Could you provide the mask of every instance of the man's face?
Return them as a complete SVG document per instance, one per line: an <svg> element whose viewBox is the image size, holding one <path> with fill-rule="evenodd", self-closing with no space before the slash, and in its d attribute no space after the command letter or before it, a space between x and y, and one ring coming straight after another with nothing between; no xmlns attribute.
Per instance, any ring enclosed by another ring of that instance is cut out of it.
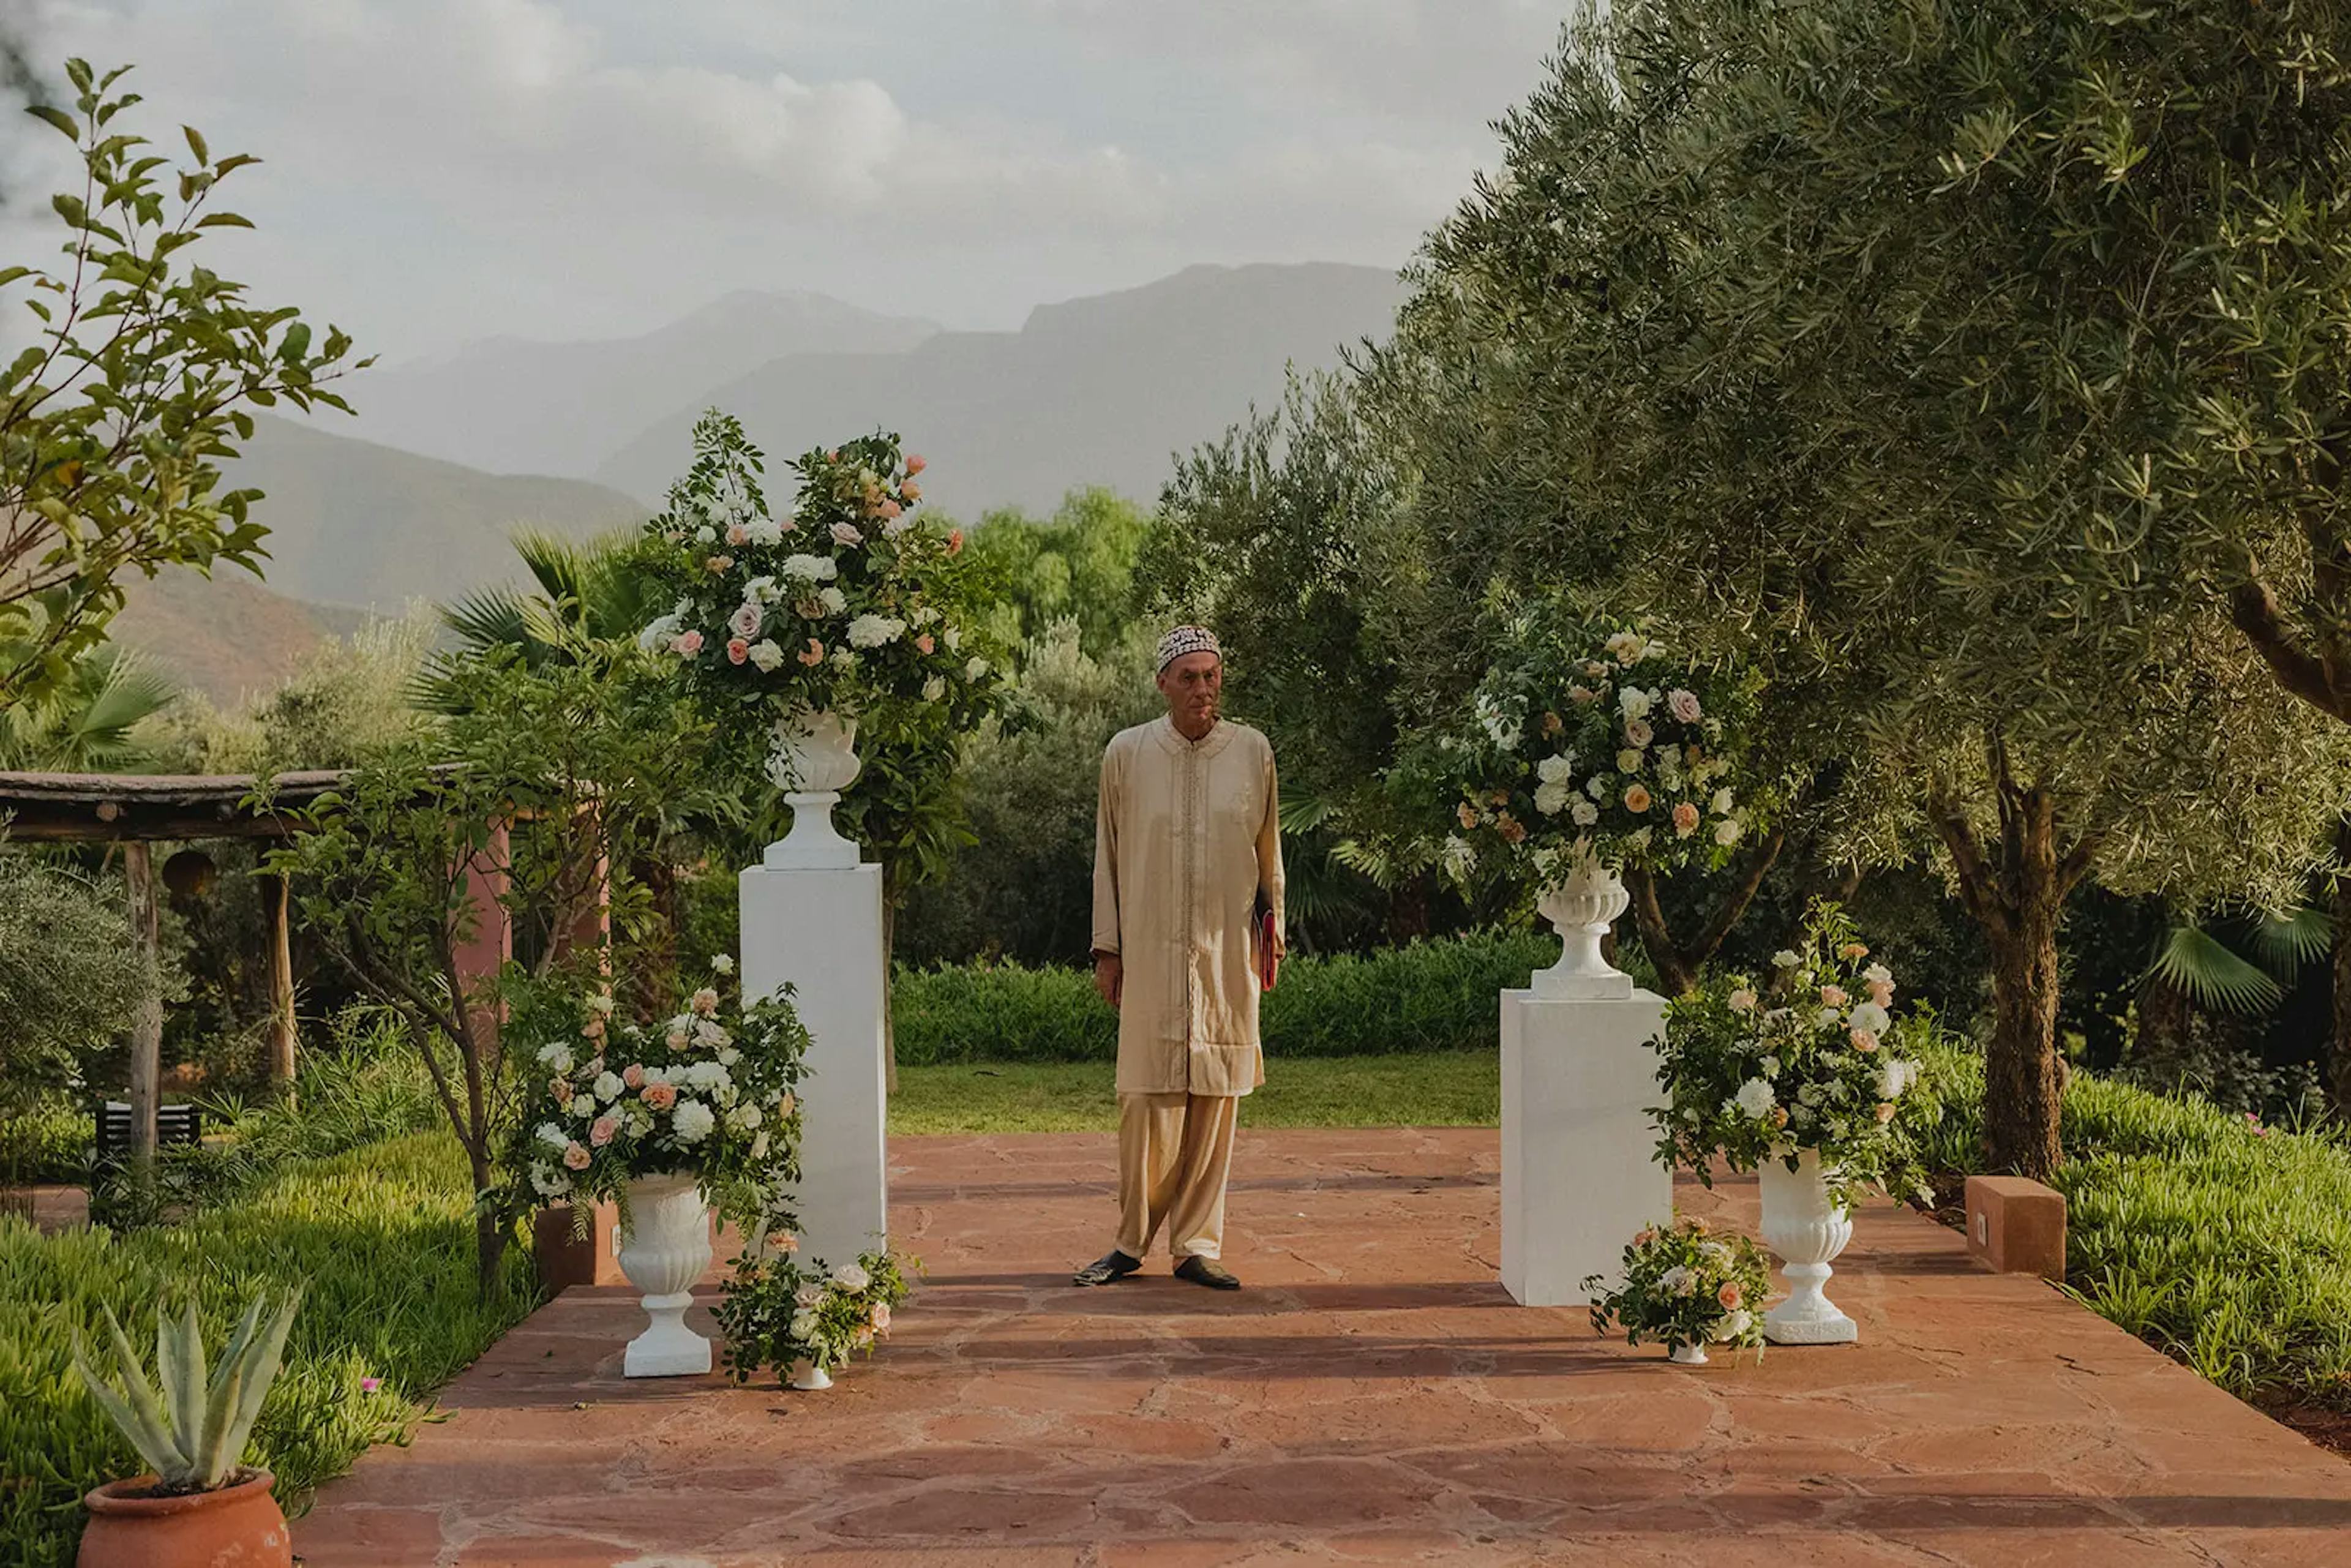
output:
<svg viewBox="0 0 2351 1568"><path fill-rule="evenodd" d="M1157 676L1157 685L1166 698L1171 716L1197 727L1216 718L1220 700L1222 671L1221 659L1216 653L1203 651L1187 653L1171 662Z"/></svg>

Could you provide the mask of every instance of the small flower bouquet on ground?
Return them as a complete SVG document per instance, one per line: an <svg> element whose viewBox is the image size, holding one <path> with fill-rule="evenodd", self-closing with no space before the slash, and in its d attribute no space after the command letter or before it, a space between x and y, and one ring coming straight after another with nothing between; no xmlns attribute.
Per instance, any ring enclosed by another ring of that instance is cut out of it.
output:
<svg viewBox="0 0 2351 1568"><path fill-rule="evenodd" d="M1752 803L1743 797L1739 765L1758 698L1753 678L1677 656L1658 639L1634 628L1604 634L1564 604L1547 602L1522 612L1507 629L1508 653L1492 665L1476 690L1470 721L1415 763L1416 771L1436 770L1455 794L1454 812L1463 834L1447 844L1447 865L1472 864L1481 846L1525 862L1544 883L1557 883L1573 859L1589 852L1607 866L1719 864L1750 829Z"/></svg>
<svg viewBox="0 0 2351 1568"><path fill-rule="evenodd" d="M1939 1118L1940 1107L1923 1078L1917 1053L1938 1028L1930 1013L1894 1014L1895 977L1855 936L1854 925L1835 906L1823 904L1813 910L1802 949L1775 955L1772 979L1762 987L1742 975L1726 975L1669 1005L1660 1051L1660 1074L1669 1103L1652 1113L1662 1133L1658 1161L1686 1164L1710 1185L1710 1162L1720 1155L1735 1171L1751 1171L1766 1159L1782 1159L1792 1172L1802 1151L1815 1151L1834 1204L1842 1208L1856 1188L1907 1196L1927 1188L1917 1153L1917 1134Z"/></svg>
<svg viewBox="0 0 2351 1568"><path fill-rule="evenodd" d="M1766 1259L1751 1240L1735 1233L1714 1234L1702 1218L1681 1218L1665 1230L1645 1229L1625 1249L1620 1287L1604 1291L1602 1275L1586 1278L1583 1287L1593 1293L1591 1314L1595 1333L1609 1333L1612 1323L1624 1331L1631 1346L1650 1340L1665 1343L1676 1361L1704 1363L1706 1346L1716 1344L1754 1349L1760 1360L1763 1340L1757 1312L1770 1283Z"/></svg>
<svg viewBox="0 0 2351 1568"><path fill-rule="evenodd" d="M695 991L674 1016L647 1024L618 1022L610 995L549 984L517 1010L510 1039L548 1034L568 1022L568 1031L538 1046L508 1164L527 1187L520 1195L522 1209L574 1200L582 1235L593 1203L608 1198L626 1207L630 1181L653 1175L691 1174L719 1215L747 1231L788 1215L789 1184L798 1179L799 1099L809 1035L787 1000L729 1007L716 985Z"/></svg>
<svg viewBox="0 0 2351 1568"><path fill-rule="evenodd" d="M798 1241L788 1233L755 1237L736 1262L716 1315L726 1340L725 1364L737 1383L747 1382L765 1365L786 1375L797 1362L826 1374L861 1353L868 1354L890 1329L893 1314L912 1293L904 1260L889 1250L868 1251L855 1261L828 1270L820 1259L804 1267L794 1260Z"/></svg>

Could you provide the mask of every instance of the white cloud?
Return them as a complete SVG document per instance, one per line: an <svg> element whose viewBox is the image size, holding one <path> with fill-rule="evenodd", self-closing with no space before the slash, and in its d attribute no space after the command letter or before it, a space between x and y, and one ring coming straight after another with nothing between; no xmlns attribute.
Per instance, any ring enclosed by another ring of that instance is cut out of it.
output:
<svg viewBox="0 0 2351 1568"><path fill-rule="evenodd" d="M399 359L499 329L567 337L643 329L734 287L814 287L890 309L1003 325L1038 299L1136 283L1194 261L1320 257L1397 266L1492 152L1485 124L1533 82L1557 14L1529 0L1203 0L1177 7L1084 0L680 0L660 6L606 0L82 0L51 11L49 52L136 62L151 134L185 120L266 164L239 174L235 201L262 229L236 238L239 277L362 329Z"/></svg>

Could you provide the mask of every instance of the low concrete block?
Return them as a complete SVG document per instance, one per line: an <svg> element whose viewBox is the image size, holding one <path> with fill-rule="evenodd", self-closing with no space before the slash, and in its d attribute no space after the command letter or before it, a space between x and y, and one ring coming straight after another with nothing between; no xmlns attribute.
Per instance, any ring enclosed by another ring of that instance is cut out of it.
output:
<svg viewBox="0 0 2351 1568"><path fill-rule="evenodd" d="M2042 1183L2015 1176L1970 1176L1966 1182L1967 1244L1971 1255L1997 1272L2033 1273L2055 1281L2064 1279L2066 1206L2064 1196Z"/></svg>

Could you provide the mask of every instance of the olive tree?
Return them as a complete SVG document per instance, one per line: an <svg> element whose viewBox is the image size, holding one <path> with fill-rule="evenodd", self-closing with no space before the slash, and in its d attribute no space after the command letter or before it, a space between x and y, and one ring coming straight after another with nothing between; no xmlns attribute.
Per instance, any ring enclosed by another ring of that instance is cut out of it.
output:
<svg viewBox="0 0 2351 1568"><path fill-rule="evenodd" d="M1862 783L1845 831L1875 858L1928 835L1992 955L1986 1130L1995 1165L2043 1176L2057 1162L2057 925L2067 896L2085 878L2187 896L2285 897L2343 792L2344 735L2302 717L2230 620L2226 587L2150 476L2198 417L2184 382L2160 396L2179 340L2113 305L2171 287L2165 267L2197 265L2192 246L2112 247L2092 212L2140 162L2139 101L2100 86L2098 51L2126 34L2192 76L2221 18L2263 13L2200 3L2139 12L2100 5L1629 0L1572 35L1548 82L1503 124L1507 162L1430 242L1419 307L1445 392L1519 486L1488 492L1507 554L1539 565L1606 549L1628 596L1764 664L1793 726L1832 741ZM2273 95L2235 97L2228 113L2255 117ZM2283 47L2289 26L2248 23ZM2206 176L2227 183L2217 140ZM2160 17L2196 16L2169 39Z"/></svg>
<svg viewBox="0 0 2351 1568"><path fill-rule="evenodd" d="M66 68L77 96L70 109L37 103L29 111L74 141L83 165L80 187L52 198L67 235L58 264L0 267L0 288L22 284L35 329L31 342L0 370L0 706L22 700L62 681L76 657L99 643L132 573L152 576L165 566L256 568L266 530L249 511L258 491L221 488L221 463L254 434L253 407L349 407L329 388L352 345L331 326L320 339L293 308L250 304L244 287L184 254L214 230L253 225L213 201L222 182L256 160L244 153L215 158L199 131L183 128L190 161L181 166L122 127L139 95L116 89L128 66L99 76L78 58Z"/></svg>

